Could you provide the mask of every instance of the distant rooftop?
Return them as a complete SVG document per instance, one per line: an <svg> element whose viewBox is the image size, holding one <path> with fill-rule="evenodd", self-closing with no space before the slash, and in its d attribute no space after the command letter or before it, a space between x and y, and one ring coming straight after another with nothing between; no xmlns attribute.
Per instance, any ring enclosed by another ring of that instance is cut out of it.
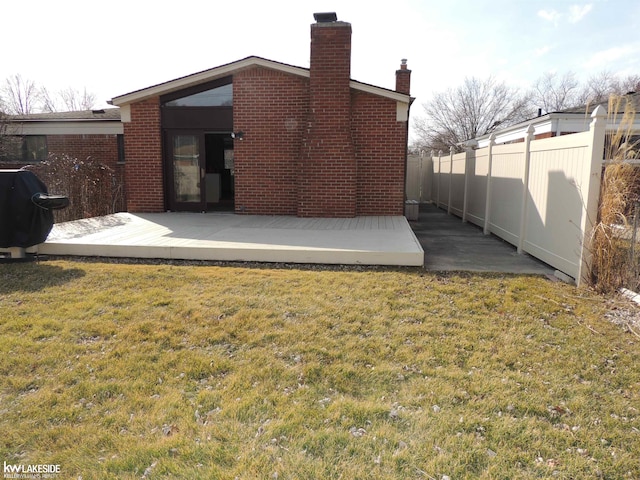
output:
<svg viewBox="0 0 640 480"><path fill-rule="evenodd" d="M595 109L599 105L603 106L608 112L609 108L609 100L604 100L606 101L570 108L556 113L575 113L582 114L587 113L591 114ZM630 92L624 96L631 100L633 107L635 112L640 112L640 92ZM620 105L619 113L624 113L626 102L623 101Z"/></svg>
<svg viewBox="0 0 640 480"><path fill-rule="evenodd" d="M24 115L13 115L9 116L10 120L26 122L33 121L96 121L100 120L105 121L120 121L120 108L107 108L105 109L87 110L81 111L61 112L39 113Z"/></svg>

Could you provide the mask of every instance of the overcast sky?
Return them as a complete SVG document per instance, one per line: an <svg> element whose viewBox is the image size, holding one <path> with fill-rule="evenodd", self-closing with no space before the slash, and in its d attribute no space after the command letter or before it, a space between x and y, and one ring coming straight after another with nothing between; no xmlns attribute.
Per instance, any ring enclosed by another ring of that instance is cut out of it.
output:
<svg viewBox="0 0 640 480"><path fill-rule="evenodd" d="M253 55L302 67L309 67L309 36L314 12L337 11L338 19L352 23L352 79L388 88L395 88L395 71L405 57L412 72L412 95L417 98L411 113L421 114L422 105L432 94L460 84L465 76L484 78L493 75L513 86L527 87L545 72L574 72L581 81L604 70L623 75L640 73L640 0L592 0L587 2L558 0L397 0L283 1L251 0L219 1L113 0L107 1L33 0L3 2L1 16L3 45L0 63L0 80L17 73L55 92L68 86L95 93L103 106L113 97Z"/></svg>

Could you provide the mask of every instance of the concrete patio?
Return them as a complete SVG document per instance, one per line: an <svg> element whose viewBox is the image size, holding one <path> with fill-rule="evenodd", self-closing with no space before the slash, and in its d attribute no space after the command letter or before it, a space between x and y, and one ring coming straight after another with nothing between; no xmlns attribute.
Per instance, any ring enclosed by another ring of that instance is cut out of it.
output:
<svg viewBox="0 0 640 480"><path fill-rule="evenodd" d="M424 269L431 271L465 271L522 274L553 275L556 270L543 262L527 254L518 254L515 247L493 235L484 235L482 229L470 223L463 223L459 217L447 214L446 210L441 209L432 204L422 204L420 208L419 220L410 222L414 232L425 252Z"/></svg>
<svg viewBox="0 0 640 480"><path fill-rule="evenodd" d="M147 214L119 213L107 216L56 224L45 243L38 247L38 254L83 256L153 258L192 260L242 261L335 264L422 266L425 253L405 218L401 216L374 216L339 219L319 218L302 218L282 216L253 216L213 213L169 213Z"/></svg>

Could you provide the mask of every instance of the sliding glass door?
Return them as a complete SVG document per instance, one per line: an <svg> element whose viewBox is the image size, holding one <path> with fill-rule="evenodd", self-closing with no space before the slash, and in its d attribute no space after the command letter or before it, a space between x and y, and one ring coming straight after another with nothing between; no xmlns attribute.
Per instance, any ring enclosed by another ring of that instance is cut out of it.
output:
<svg viewBox="0 0 640 480"><path fill-rule="evenodd" d="M166 142L167 142L168 179L170 196L169 207L172 210L205 211L206 207L205 194L205 171L204 136L199 132L188 132L168 131Z"/></svg>

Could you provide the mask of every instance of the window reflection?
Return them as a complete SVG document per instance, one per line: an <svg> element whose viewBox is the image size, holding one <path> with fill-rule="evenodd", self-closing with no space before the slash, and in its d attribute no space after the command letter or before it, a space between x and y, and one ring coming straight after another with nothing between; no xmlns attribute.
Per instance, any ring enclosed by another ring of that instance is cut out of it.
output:
<svg viewBox="0 0 640 480"><path fill-rule="evenodd" d="M233 102L233 84L228 84L222 86L170 101L165 103L164 106L173 107L200 107L223 106L232 106Z"/></svg>

